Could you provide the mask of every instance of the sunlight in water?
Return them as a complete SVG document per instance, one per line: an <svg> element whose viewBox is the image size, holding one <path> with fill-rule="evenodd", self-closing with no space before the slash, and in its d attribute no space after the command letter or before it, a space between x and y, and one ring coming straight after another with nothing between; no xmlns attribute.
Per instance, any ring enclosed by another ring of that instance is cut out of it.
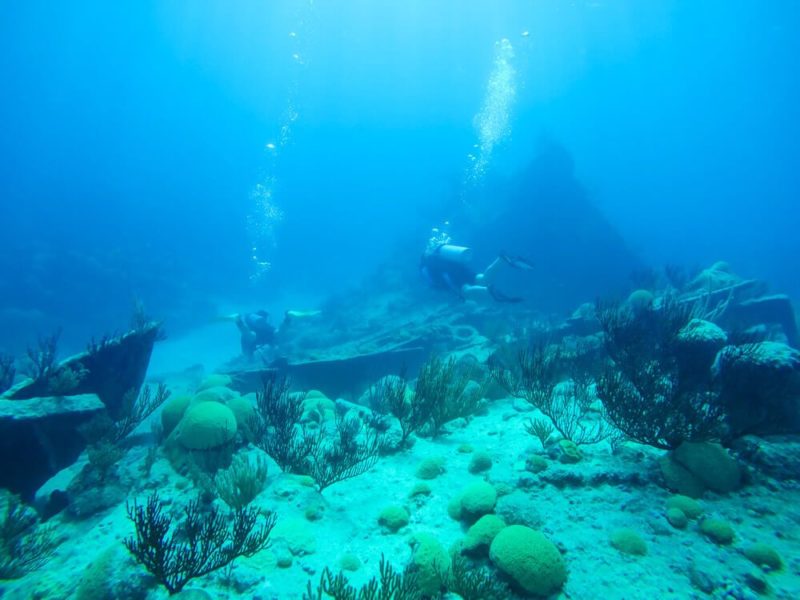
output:
<svg viewBox="0 0 800 600"><path fill-rule="evenodd" d="M269 251L275 247L276 239L276 228L283 218L283 211L273 203L272 198L273 180L267 180L254 186L250 196L253 208L251 213L247 218L247 228L251 243L251 256L255 269L251 275L251 279L257 279L271 268L271 263L267 258Z"/></svg>
<svg viewBox="0 0 800 600"><path fill-rule="evenodd" d="M516 72L512 63L514 52L511 42L504 38L496 43L495 58L492 71L489 78L483 103L481 109L474 119L474 124L478 134L478 142L476 146L476 152L468 156L471 163L467 171L466 184L477 185L483 178L490 162L495 146L509 135L511 130L510 121L512 108L516 93Z"/></svg>
<svg viewBox="0 0 800 600"><path fill-rule="evenodd" d="M251 252L251 259L254 268L250 276L251 281L257 281L271 269L272 263L269 257L277 243L277 230L284 217L284 212L275 202L274 198L278 160L281 153L291 142L292 129L299 116L297 97L301 70L306 67L304 44L314 0L298 4L298 13L294 16L299 28L287 33L290 43L290 52L294 68L286 95L286 107L281 116L277 133L274 139L267 140L264 145L264 165L259 183L255 185L250 194L251 210L247 217L247 232L249 237Z"/></svg>
<svg viewBox="0 0 800 600"><path fill-rule="evenodd" d="M281 126L276 140L267 142L264 147L265 163L264 173L260 182L255 185L250 193L251 211L247 218L247 230L251 246L251 258L254 268L250 276L251 280L256 281L271 269L272 263L268 257L277 244L277 229L284 216L284 211L274 202L275 184L275 174L280 151L287 147L291 140L292 126L299 116L295 108L294 93L294 83L287 97L287 107L281 119Z"/></svg>

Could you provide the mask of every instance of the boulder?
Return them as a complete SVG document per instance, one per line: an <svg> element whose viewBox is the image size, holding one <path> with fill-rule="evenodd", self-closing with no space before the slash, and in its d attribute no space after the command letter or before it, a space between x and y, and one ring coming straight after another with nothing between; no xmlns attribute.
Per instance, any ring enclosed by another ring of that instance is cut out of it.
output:
<svg viewBox="0 0 800 600"><path fill-rule="evenodd" d="M565 327L568 333L577 336L587 336L595 334L602 330L596 315L595 305L591 303L582 303L566 320Z"/></svg>
<svg viewBox="0 0 800 600"><path fill-rule="evenodd" d="M415 373L428 356L428 351L421 346L362 354L343 358L298 362L279 361L266 368L236 370L229 373L232 379L231 388L242 394L259 391L265 378L277 372L285 372L291 380L293 386L299 389L320 389L330 398L347 397L356 398L377 380L384 376L404 372Z"/></svg>
<svg viewBox="0 0 800 600"><path fill-rule="evenodd" d="M674 459L673 455L669 454L660 458L658 462L661 474L667 488L680 494L692 498L700 498L706 490L704 485L701 480L685 467Z"/></svg>
<svg viewBox="0 0 800 600"><path fill-rule="evenodd" d="M711 292L729 288L742 282L742 279L732 271L729 264L723 261L718 261L708 268L701 271L687 286L689 290L704 292Z"/></svg>
<svg viewBox="0 0 800 600"><path fill-rule="evenodd" d="M737 461L720 444L709 442L684 442L672 452L672 458L687 470L702 483L705 488L721 494L732 492L740 487L742 478L741 468Z"/></svg>
<svg viewBox="0 0 800 600"><path fill-rule="evenodd" d="M146 374L155 342L159 339L160 323L152 322L147 325L118 337L103 340L91 349L71 357L61 362L56 369L56 374L73 373L70 377L50 377L36 380L26 379L7 391L3 397L12 400L25 400L50 396L95 394L102 402L113 419L121 415L127 394L138 395Z"/></svg>
<svg viewBox="0 0 800 600"><path fill-rule="evenodd" d="M6 488L28 500L32 499L36 490L60 470L72 464L84 449L86 443L78 428L104 410L105 406L97 394L82 394L73 396L44 397L21 400L0 399L0 462L4 465L0 472L0 487Z"/></svg>
<svg viewBox="0 0 800 600"><path fill-rule="evenodd" d="M746 434L767 435L793 433L800 433L800 351L782 343L768 341L736 346L726 346L720 350L715 359L712 371L722 386L722 400L726 409L730 431L734 437Z"/></svg>
<svg viewBox="0 0 800 600"><path fill-rule="evenodd" d="M800 347L800 337L793 307L788 296L781 294L771 294L748 299L732 304L725 316L726 321L740 328L754 327L766 324L779 326L789 345L796 348Z"/></svg>
<svg viewBox="0 0 800 600"><path fill-rule="evenodd" d="M739 458L752 467L759 474L774 478L779 481L788 481L795 482L800 481L800 436L795 435L791 436L771 436L766 438L754 436L746 436L735 441L732 448Z"/></svg>
<svg viewBox="0 0 800 600"><path fill-rule="evenodd" d="M712 322L695 318L682 328L677 337L676 344L676 351L683 367L693 372L697 371L707 373L716 355L727 343L727 335L724 330Z"/></svg>
<svg viewBox="0 0 800 600"><path fill-rule="evenodd" d="M771 375L783 372L800 372L800 351L782 343L769 341L765 341L741 346L726 346L718 355L715 362L715 369L719 372L725 372L730 373L738 370L749 375Z"/></svg>

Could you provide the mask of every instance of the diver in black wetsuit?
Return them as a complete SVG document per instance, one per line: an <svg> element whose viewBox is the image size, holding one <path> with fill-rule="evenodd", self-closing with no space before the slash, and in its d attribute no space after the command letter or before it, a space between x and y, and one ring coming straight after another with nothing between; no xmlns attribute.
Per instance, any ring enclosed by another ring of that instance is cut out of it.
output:
<svg viewBox="0 0 800 600"><path fill-rule="evenodd" d="M510 257L501 254L482 272L476 272L469 265L472 253L469 248L451 244L449 236L438 235L431 238L420 260L420 272L431 287L455 292L463 300L483 301L490 300L497 302L516 303L523 301L523 298L506 296L492 285L493 278L501 264L505 263L514 268L526 270L531 270L532 266L530 262L520 257Z"/></svg>
<svg viewBox="0 0 800 600"><path fill-rule="evenodd" d="M248 313L236 313L222 317L223 320L234 321L240 333L240 340L242 353L248 360L252 359L257 352L261 354L262 359L272 356L280 347L285 345L290 340L298 325L302 322L316 319L322 314L320 310L287 310L282 321L278 327L273 326L270 321L270 315L265 309Z"/></svg>
<svg viewBox="0 0 800 600"><path fill-rule="evenodd" d="M459 292L464 285L474 285L478 274L467 265L469 249L463 249L463 260L454 253L448 254L441 250L447 245L441 244L427 250L420 259L420 272L432 288L441 289Z"/></svg>
<svg viewBox="0 0 800 600"><path fill-rule="evenodd" d="M242 352L249 360L253 357L256 350L265 346L274 346L277 330L269 321L269 312L262 310L251 313L239 314L235 316L235 322L241 334L241 344Z"/></svg>

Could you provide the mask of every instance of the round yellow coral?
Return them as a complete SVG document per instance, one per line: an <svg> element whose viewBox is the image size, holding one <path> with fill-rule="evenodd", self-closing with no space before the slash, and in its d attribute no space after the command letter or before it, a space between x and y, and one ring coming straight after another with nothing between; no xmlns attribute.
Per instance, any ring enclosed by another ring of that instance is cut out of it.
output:
<svg viewBox="0 0 800 600"><path fill-rule="evenodd" d="M191 450L206 450L221 446L233 440L237 431L237 423L234 413L226 406L217 402L203 402L189 408L181 421L178 439L182 446Z"/></svg>
<svg viewBox="0 0 800 600"><path fill-rule="evenodd" d="M548 596L559 590L567 579L566 565L557 547L541 533L525 526L513 525L501 530L493 540L490 547L490 559L501 571L510 577L514 584L529 594L540 596Z"/></svg>

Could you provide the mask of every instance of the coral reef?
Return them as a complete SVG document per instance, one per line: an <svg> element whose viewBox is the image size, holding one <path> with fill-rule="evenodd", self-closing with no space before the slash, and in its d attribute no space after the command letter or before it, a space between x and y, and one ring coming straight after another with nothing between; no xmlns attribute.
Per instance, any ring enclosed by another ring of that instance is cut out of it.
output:
<svg viewBox="0 0 800 600"><path fill-rule="evenodd" d="M735 293L712 282L715 292L694 290L688 273L637 273L637 290L623 302L584 304L567 320L515 307L401 306L415 313L406 338L401 332L410 312L397 316L380 303L360 331L369 331L363 347L373 352L367 364L341 354L335 361L310 361L293 372L315 379L290 378L292 364L225 373L198 369L151 376L144 388L117 398L111 407L97 394L12 399L7 393L0 406L6 448L5 474L25 473L37 446L26 444L61 439L60 459L28 486L24 504L11 496L0 513L0 595L53 600L68 597L268 597L276 599L417 600L457 596L465 600L509 600L520 598L753 598L756 593L781 599L797 597L800 443L796 419L798 356L778 327L763 327L756 342L749 327L735 331L729 320L749 288L736 277ZM354 307L304 328L309 345L318 329L321 343L348 336ZM424 359L404 369L390 361L380 363L383 320L392 334L385 338ZM87 364L119 350L117 337L90 343L90 353L69 365ZM69 433L81 436L68 458L64 438ZM719 265L700 279L733 276ZM355 364L377 367L364 373L349 371Z"/></svg>
<svg viewBox="0 0 800 600"><path fill-rule="evenodd" d="M677 448L683 441L699 441L719 438L723 433L724 410L719 395L710 375L696 380L693 370L682 369L676 353L676 341L691 319L691 307L680 303L672 297L665 297L657 308L652 306L636 314L619 305L598 305L598 318L604 331L606 348L612 363L597 383L597 394L605 407L609 420L627 436L635 441L665 449Z"/></svg>
<svg viewBox="0 0 800 600"><path fill-rule="evenodd" d="M13 579L18 578L45 565L55 552L59 542L52 527L39 524L35 511L23 504L19 498L7 494L2 498L3 506L0 527L0 579Z"/></svg>
<svg viewBox="0 0 800 600"><path fill-rule="evenodd" d="M269 536L275 524L274 514L263 515L257 509L239 508L232 512L232 524L228 526L227 519L213 507L204 512L197 501L186 506L184 520L174 529L172 519L163 513L164 506L156 493L148 498L146 505L133 504L128 506L128 514L136 529L136 536L125 539L125 546L130 552L172 595L180 592L189 581L225 567L240 556L251 557L268 546Z"/></svg>

